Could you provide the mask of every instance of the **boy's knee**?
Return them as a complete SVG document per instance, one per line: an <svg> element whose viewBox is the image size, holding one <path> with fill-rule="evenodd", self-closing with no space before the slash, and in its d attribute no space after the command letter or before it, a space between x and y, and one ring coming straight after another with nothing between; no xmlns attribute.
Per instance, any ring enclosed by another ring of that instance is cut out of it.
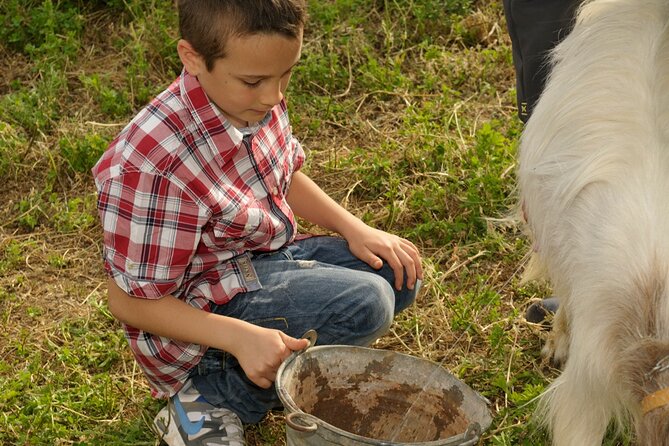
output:
<svg viewBox="0 0 669 446"><path fill-rule="evenodd" d="M353 272L346 279L337 285L341 291L334 300L328 315L324 315L328 321L320 328L319 339L325 344L342 344L368 346L374 341L388 332L393 321L395 305L395 293L391 285L383 278L374 274Z"/></svg>
<svg viewBox="0 0 669 446"><path fill-rule="evenodd" d="M361 315L368 325L370 330L370 334L377 337L381 336L387 332L392 324L395 312L395 293L391 285L383 279L377 276L372 276L365 289L359 297L361 304Z"/></svg>
<svg viewBox="0 0 669 446"><path fill-rule="evenodd" d="M417 281L413 289L406 288L406 282L401 291L394 290L395 294L395 306L394 311L396 315L414 303L415 301L421 286L421 281Z"/></svg>
<svg viewBox="0 0 669 446"><path fill-rule="evenodd" d="M378 271L378 275L383 277L390 286L390 288L394 295L394 314L397 314L408 307L415 302L420 286L420 281L416 282L413 289L407 288L408 278L406 274L404 274L403 281L403 285L401 290L397 290L394 288L395 276L394 272L388 264L384 264L383 268Z"/></svg>

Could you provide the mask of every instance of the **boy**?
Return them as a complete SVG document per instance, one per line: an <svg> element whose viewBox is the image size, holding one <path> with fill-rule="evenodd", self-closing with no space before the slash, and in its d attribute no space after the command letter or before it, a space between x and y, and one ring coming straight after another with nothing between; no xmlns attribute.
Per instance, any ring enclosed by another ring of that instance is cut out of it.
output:
<svg viewBox="0 0 669 446"><path fill-rule="evenodd" d="M308 341L298 338L309 329L317 330L319 343L367 345L387 331L395 314L413 303L422 277L420 253L411 242L369 227L339 206L300 170L305 152L292 134L283 97L293 68L300 57L306 9L304 0L179 0L180 35L177 50L185 69L176 81L139 113L112 143L93 170L98 193L98 207L104 231L104 263L109 276L109 309L123 323L131 349L148 379L154 396L170 398L168 404L156 417L155 424L169 445L204 444L243 445L242 423L256 423L280 403L272 384L280 364L293 351L305 348ZM296 238L295 214L344 237Z"/></svg>

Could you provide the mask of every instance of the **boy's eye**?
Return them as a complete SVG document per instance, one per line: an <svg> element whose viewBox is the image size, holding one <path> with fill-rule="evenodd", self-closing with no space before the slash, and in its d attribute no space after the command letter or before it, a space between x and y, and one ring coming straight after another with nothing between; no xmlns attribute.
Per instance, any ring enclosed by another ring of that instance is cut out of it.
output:
<svg viewBox="0 0 669 446"><path fill-rule="evenodd" d="M247 81L243 80L242 82L247 86L251 88L257 87L260 83L260 80L254 81Z"/></svg>

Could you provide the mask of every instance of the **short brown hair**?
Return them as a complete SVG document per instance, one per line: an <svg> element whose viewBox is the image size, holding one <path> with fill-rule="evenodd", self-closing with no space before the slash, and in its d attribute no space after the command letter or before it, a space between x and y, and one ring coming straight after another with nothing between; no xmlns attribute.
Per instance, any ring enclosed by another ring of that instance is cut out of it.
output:
<svg viewBox="0 0 669 446"><path fill-rule="evenodd" d="M179 26L181 37L190 43L193 47L203 58L208 70L212 70L216 59L226 57L225 47L229 36L244 36L256 34L277 33L287 37L298 38L306 20L306 0L178 0Z"/></svg>

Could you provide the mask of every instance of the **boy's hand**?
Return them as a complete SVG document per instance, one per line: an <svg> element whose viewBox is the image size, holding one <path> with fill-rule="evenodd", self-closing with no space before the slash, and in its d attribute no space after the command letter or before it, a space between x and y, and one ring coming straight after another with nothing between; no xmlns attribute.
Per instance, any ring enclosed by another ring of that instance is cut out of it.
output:
<svg viewBox="0 0 669 446"><path fill-rule="evenodd" d="M407 276L407 288L413 289L417 279L423 279L423 273L420 254L415 245L409 241L392 234L368 226L363 223L345 235L349 248L354 255L374 268L379 270L383 265L384 259L394 271L395 279L395 289L401 290L405 271Z"/></svg>
<svg viewBox="0 0 669 446"><path fill-rule="evenodd" d="M249 324L248 331L245 330L244 337L238 348L232 354L236 357L247 376L252 382L262 388L269 388L275 380L278 369L283 361L294 351L306 348L308 344L308 339L297 339L289 336L279 330L269 329Z"/></svg>

